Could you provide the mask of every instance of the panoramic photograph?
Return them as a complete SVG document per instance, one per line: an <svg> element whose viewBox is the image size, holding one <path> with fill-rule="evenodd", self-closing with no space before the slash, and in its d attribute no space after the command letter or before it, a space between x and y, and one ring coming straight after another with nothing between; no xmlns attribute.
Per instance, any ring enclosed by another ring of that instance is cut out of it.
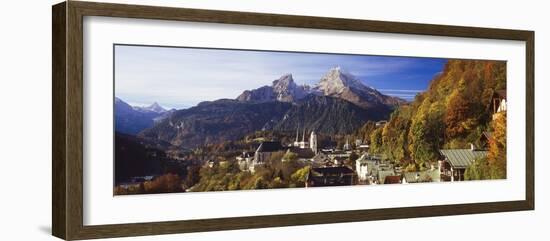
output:
<svg viewBox="0 0 550 241"><path fill-rule="evenodd" d="M114 49L114 133L114 156L113 195L252 190L259 189L302 188L366 185L447 183L499 179L506 179L506 61L297 52L130 45L115 44Z"/></svg>

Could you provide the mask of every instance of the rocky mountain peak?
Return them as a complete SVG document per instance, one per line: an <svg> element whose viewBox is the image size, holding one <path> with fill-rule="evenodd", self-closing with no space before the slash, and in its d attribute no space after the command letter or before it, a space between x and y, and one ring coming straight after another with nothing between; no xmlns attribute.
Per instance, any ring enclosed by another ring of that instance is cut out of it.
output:
<svg viewBox="0 0 550 241"><path fill-rule="evenodd" d="M271 86L264 86L257 89L247 90L237 97L237 100L242 101L265 102L271 101L292 102L301 99L307 95L307 92L304 86L300 86L295 83L292 74L286 74L277 79L273 81Z"/></svg>
<svg viewBox="0 0 550 241"><path fill-rule="evenodd" d="M304 98L310 94L335 97L343 99L362 107L370 107L380 105L395 105L405 102L397 98L383 95L375 89L366 85L354 75L348 72L339 66L337 66L328 71L312 89L306 85L297 85L294 81L292 74L286 74L273 81L271 86L265 86L251 90L247 90L237 97L237 101L268 102L272 101L289 102L295 102Z"/></svg>
<svg viewBox="0 0 550 241"><path fill-rule="evenodd" d="M284 75L278 79L273 81L272 84L273 89L274 87L275 92L279 92L284 91L290 89L292 89L296 87L296 85L292 76L292 74L286 74Z"/></svg>
<svg viewBox="0 0 550 241"><path fill-rule="evenodd" d="M299 86L295 83L291 74L286 74L277 80L273 81L272 87L278 101L287 102L292 102L301 99L307 95L307 93L303 86Z"/></svg>
<svg viewBox="0 0 550 241"><path fill-rule="evenodd" d="M326 95L340 94L347 88L353 88L357 89L362 90L369 88L365 85L356 77L339 66L330 69L321 79L315 88L316 89Z"/></svg>
<svg viewBox="0 0 550 241"><path fill-rule="evenodd" d="M162 113L166 112L167 110L165 109L156 102L155 102L148 106L143 106L139 107L139 106L134 107L135 110L143 112L147 112Z"/></svg>
<svg viewBox="0 0 550 241"><path fill-rule="evenodd" d="M147 107L146 108L154 112L160 113L165 112L166 112L166 109L165 109L156 102L154 102L154 103Z"/></svg>

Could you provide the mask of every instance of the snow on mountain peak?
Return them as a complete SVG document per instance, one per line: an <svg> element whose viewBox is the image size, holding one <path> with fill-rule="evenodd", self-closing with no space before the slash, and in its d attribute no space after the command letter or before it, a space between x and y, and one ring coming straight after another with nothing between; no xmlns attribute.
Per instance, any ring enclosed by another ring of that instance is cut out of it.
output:
<svg viewBox="0 0 550 241"><path fill-rule="evenodd" d="M278 79L273 81L273 86L272 84L273 91L276 96L276 100L286 102L291 102L295 100L303 98L307 94L303 86L298 86L294 81L292 74L286 74Z"/></svg>
<svg viewBox="0 0 550 241"><path fill-rule="evenodd" d="M321 79L315 88L327 95L333 94L337 94L343 92L347 88L353 88L363 90L369 88L365 85L356 77L339 66L336 66L328 71Z"/></svg>
<svg viewBox="0 0 550 241"><path fill-rule="evenodd" d="M244 101L271 101L292 102L301 99L307 95L307 93L304 86L298 86L294 81L292 74L286 74L277 79L273 81L271 86L265 86L255 89L251 90L247 90L237 97L237 100Z"/></svg>
<svg viewBox="0 0 550 241"><path fill-rule="evenodd" d="M286 74L284 75L278 79L273 81L272 84L274 85L272 85L275 91L276 92L280 92L286 90L295 88L296 86L293 79L292 74Z"/></svg>
<svg viewBox="0 0 550 241"><path fill-rule="evenodd" d="M154 103L147 107L146 108L154 112L161 113L166 111L166 109L165 109L156 102L154 102Z"/></svg>
<svg viewBox="0 0 550 241"><path fill-rule="evenodd" d="M156 102L155 102L148 106L134 106L133 108L138 111L144 112L148 112L163 113L167 111L166 109L165 109Z"/></svg>

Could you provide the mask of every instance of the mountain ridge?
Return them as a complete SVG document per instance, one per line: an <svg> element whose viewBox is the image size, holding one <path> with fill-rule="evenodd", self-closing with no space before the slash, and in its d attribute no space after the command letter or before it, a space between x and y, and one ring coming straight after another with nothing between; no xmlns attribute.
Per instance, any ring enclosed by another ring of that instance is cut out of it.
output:
<svg viewBox="0 0 550 241"><path fill-rule="evenodd" d="M329 70L320 80L313 89L314 93L335 97L347 100L361 107L374 107L377 105L388 105L393 106L406 103L406 101L397 97L388 96L381 93L374 88L366 85L360 80L352 74L338 66Z"/></svg>
<svg viewBox="0 0 550 241"><path fill-rule="evenodd" d="M366 109L356 105L353 103L343 99L329 96L321 96L311 94L306 97L294 105L286 112L284 116L273 128L275 130L292 132L301 127L305 127L310 131L314 131L321 134L330 135L345 134L350 133L359 128L368 120L376 121L390 117L389 116L390 109Z"/></svg>
<svg viewBox="0 0 550 241"><path fill-rule="evenodd" d="M286 74L277 79L273 81L271 86L263 86L256 89L246 90L235 99L242 101L267 102L270 101L293 102L299 100L303 98L308 94L305 86L300 86L295 83L292 74Z"/></svg>
<svg viewBox="0 0 550 241"><path fill-rule="evenodd" d="M174 145L189 148L226 141L236 140L252 132L262 130L293 131L299 127L306 127L321 134L332 135L348 134L368 121L376 121L388 118L395 106L405 102L400 99L384 95L373 88L366 85L356 77L337 66L329 70L313 88L306 85L299 85L295 83L292 74L286 74L273 81L270 86L264 86L250 90L246 90L235 99L223 99L201 102L195 106L187 109L177 110L158 121L154 125L139 132L140 137L168 142Z"/></svg>
<svg viewBox="0 0 550 241"><path fill-rule="evenodd" d="M138 111L144 112L148 112L163 113L167 111L168 111L156 102L153 102L151 105L147 106L133 106L134 109Z"/></svg>
<svg viewBox="0 0 550 241"><path fill-rule="evenodd" d="M135 135L145 129L152 127L157 122L165 118L175 111L171 110L166 110L162 107L156 102L148 106L142 107L138 107L130 105L119 97L115 97L114 110L115 126L115 130L122 133L127 134L131 134Z"/></svg>
<svg viewBox="0 0 550 241"><path fill-rule="evenodd" d="M394 106L406 103L407 101L399 98L382 94L374 88L366 85L358 78L353 75L342 68L338 66L330 69L313 87L306 85L297 85L294 80L292 74L285 74L278 79L273 81L271 86L266 85L252 90L246 90L235 99L242 101L265 102L271 101L294 102L301 100L310 94L329 96L344 99L362 107L375 107L378 105L387 105Z"/></svg>

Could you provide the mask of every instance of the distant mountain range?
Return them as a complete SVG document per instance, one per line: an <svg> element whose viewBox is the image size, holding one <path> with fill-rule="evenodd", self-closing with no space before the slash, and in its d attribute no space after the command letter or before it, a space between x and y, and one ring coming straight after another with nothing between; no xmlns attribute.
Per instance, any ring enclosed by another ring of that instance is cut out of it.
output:
<svg viewBox="0 0 550 241"><path fill-rule="evenodd" d="M272 86L264 86L256 89L246 90L235 99L225 99L201 102L197 106L186 109L167 111L155 103L147 107L132 108L121 104L121 111L115 104L117 120L117 131L130 134L137 134L143 138L168 142L174 145L190 148L206 144L238 139L245 135L258 130L274 130L294 132L298 128L304 128L328 135L351 133L368 121L386 119L396 106L407 101L395 97L387 96L364 84L356 77L338 67L330 70L315 86L297 85L291 74L287 74L272 82ZM125 127L127 131L119 130L118 127Z"/></svg>
<svg viewBox="0 0 550 241"><path fill-rule="evenodd" d="M175 111L175 109L167 110L162 107L156 102L148 106L141 107L137 106L132 106L115 96L115 130L120 133L136 135L143 130L149 128L153 126L155 122L158 122L165 118Z"/></svg>
<svg viewBox="0 0 550 241"><path fill-rule="evenodd" d="M143 112L152 112L161 114L162 113L166 112L167 110L162 107L156 102L154 102L154 103L148 106L142 106L144 107L137 106L133 107L136 111Z"/></svg>
<svg viewBox="0 0 550 241"><path fill-rule="evenodd" d="M150 139L155 139L169 142L175 145L187 147L192 147L204 144L237 139L244 135L262 129L266 122L277 121L288 111L292 104L285 102L264 102L258 103L240 102L236 100L223 99L209 102L204 102L194 107L177 111L168 118L160 122L154 126L141 132L140 136Z"/></svg>
<svg viewBox="0 0 550 241"><path fill-rule="evenodd" d="M252 90L247 90L237 97L237 100L242 101L262 102L271 101L294 102L302 99L311 94L322 96L330 96L346 100L362 107L375 107L381 105L397 105L407 102L402 99L385 95L373 88L365 85L358 78L339 67L333 68L324 76L320 80L313 88L306 85L296 85L291 74L287 74L272 82L272 86L265 86Z"/></svg>

